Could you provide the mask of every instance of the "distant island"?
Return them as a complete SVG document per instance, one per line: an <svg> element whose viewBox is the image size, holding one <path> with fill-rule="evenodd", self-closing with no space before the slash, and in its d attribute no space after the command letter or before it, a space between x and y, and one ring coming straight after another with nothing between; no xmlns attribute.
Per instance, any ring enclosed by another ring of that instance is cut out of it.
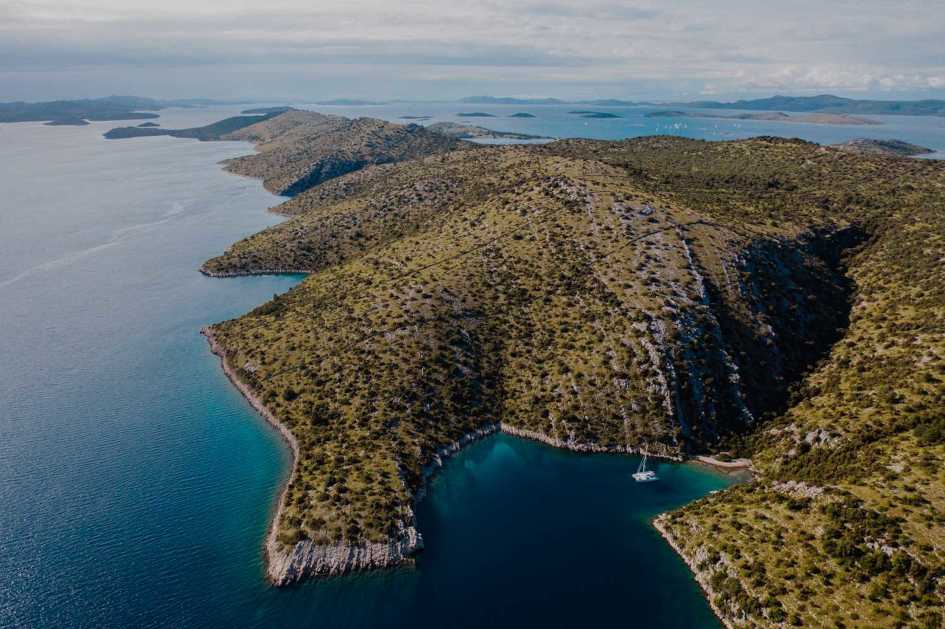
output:
<svg viewBox="0 0 945 629"><path fill-rule="evenodd" d="M153 99L125 96L111 96L97 99L67 100L31 103L25 102L16 102L0 103L0 122L48 122L57 125L81 125L91 121L113 121L157 118L158 114L152 112L164 108L165 104Z"/></svg>
<svg viewBox="0 0 945 629"><path fill-rule="evenodd" d="M180 129L169 129L157 127L145 127L139 126L114 128L103 134L105 138L110 140L140 137L166 136L204 140L221 140L225 135L254 124L285 113L285 110L278 110L271 113L254 115L244 115L227 118L212 124L200 127Z"/></svg>
<svg viewBox="0 0 945 629"><path fill-rule="evenodd" d="M651 118L678 117L723 119L728 120L746 120L797 123L838 125L881 125L880 121L844 114L817 113L792 115L782 112L745 113L737 114L720 114L674 110L659 110L646 113L644 117Z"/></svg>
<svg viewBox="0 0 945 629"><path fill-rule="evenodd" d="M568 112L568 113L591 119L603 119L622 118L619 114L609 112L605 112L585 110L576 110Z"/></svg>
<svg viewBox="0 0 945 629"><path fill-rule="evenodd" d="M534 135L515 132L510 132L498 131L478 126L461 124L452 122L440 122L425 127L429 130L444 134L448 136L460 139L495 139L528 140L551 139L544 136Z"/></svg>
<svg viewBox="0 0 945 629"><path fill-rule="evenodd" d="M225 101L201 98L185 99L158 99L135 96L108 96L103 98L30 102L8 102L0 103L0 123L19 122L46 122L53 126L80 126L92 121L113 121L151 119L158 118L159 114L153 112L172 107L195 108L217 105L228 105L239 104L243 101Z"/></svg>
<svg viewBox="0 0 945 629"><path fill-rule="evenodd" d="M277 114L295 109L292 106L284 106L259 107L242 110L241 114L251 115L258 114Z"/></svg>
<svg viewBox="0 0 945 629"><path fill-rule="evenodd" d="M400 117L400 119L405 120L428 120L433 117L429 115L405 115Z"/></svg>
<svg viewBox="0 0 945 629"><path fill-rule="evenodd" d="M777 96L765 98L739 100L727 102L717 101L664 102L660 103L614 99L564 100L557 98L541 98L529 99L505 97L477 96L460 99L460 103L549 105L574 104L593 106L629 107L642 105L712 109L738 109L752 111L779 111L870 115L916 115L945 116L945 100L934 99L906 100L852 99L825 94L810 97Z"/></svg>
<svg viewBox="0 0 945 629"><path fill-rule="evenodd" d="M325 106L374 106L386 104L384 101L376 101L356 99L339 98L341 99L334 99L330 100L318 101L314 104Z"/></svg>
<svg viewBox="0 0 945 629"><path fill-rule="evenodd" d="M509 116L511 118L536 118L536 116L530 113L524 112L516 112L518 113L514 113Z"/></svg>
<svg viewBox="0 0 945 629"><path fill-rule="evenodd" d="M864 138L860 138L833 145L834 148L852 152L902 157L911 157L931 154L936 152L929 148L898 140L887 140Z"/></svg>
<svg viewBox="0 0 945 629"><path fill-rule="evenodd" d="M472 96L460 99L460 102L470 104L516 105L553 105L564 104L567 102L556 98L527 98L505 97L481 96Z"/></svg>
<svg viewBox="0 0 945 629"><path fill-rule="evenodd" d="M596 100L587 100L577 101L577 104L597 106L605 106L622 107L635 106L641 104L634 101L623 100L619 99L600 99Z"/></svg>
<svg viewBox="0 0 945 629"><path fill-rule="evenodd" d="M487 117L489 118L496 117L495 114L485 112L481 112L477 111L475 112L463 112L455 114L459 117Z"/></svg>
<svg viewBox="0 0 945 629"><path fill-rule="evenodd" d="M86 126L90 123L82 117L61 117L63 118L58 118L45 123L46 126Z"/></svg>
<svg viewBox="0 0 945 629"><path fill-rule="evenodd" d="M137 127L142 128L150 128L157 127L161 126L157 123L151 122L145 122L138 125L137 126Z"/></svg>
<svg viewBox="0 0 945 629"><path fill-rule="evenodd" d="M729 102L707 101L686 102L687 106L703 108L776 111L813 112L855 114L894 115L927 115L940 116L945 115L945 100L866 100L845 98L832 95L822 95L806 97L778 96L767 98Z"/></svg>

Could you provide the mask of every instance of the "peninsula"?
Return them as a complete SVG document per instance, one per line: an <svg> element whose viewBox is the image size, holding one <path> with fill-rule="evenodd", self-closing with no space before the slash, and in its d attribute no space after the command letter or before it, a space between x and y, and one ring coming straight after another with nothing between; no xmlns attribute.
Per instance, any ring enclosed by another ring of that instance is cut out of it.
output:
<svg viewBox="0 0 945 629"><path fill-rule="evenodd" d="M274 210L290 218L234 245L201 268L213 277L295 270L310 274L299 286L242 316L210 326L205 332L232 380L293 447L294 462L266 548L269 578L276 583L408 562L423 544L412 512L430 474L465 443L498 430L579 451L647 452L675 458L726 451L736 458L750 457L755 479L658 517L655 525L693 570L723 622L730 626L816 625L829 617L847 625L884 626L891 618L931 627L942 616L945 543L945 428L940 410L945 400L945 213L945 164L838 150L798 140L770 138L717 142L658 136L616 142L572 140L527 146L479 147L420 128L366 120L328 122L312 112L287 112L238 130L236 137L255 141L259 152L235 169L295 195ZM344 167L299 176L299 154Z"/></svg>

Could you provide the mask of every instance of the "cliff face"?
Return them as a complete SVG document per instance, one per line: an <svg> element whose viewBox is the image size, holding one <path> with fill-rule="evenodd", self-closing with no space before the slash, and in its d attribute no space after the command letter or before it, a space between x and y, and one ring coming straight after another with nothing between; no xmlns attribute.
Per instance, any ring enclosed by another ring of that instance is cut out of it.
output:
<svg viewBox="0 0 945 629"><path fill-rule="evenodd" d="M309 541L301 541L288 548L277 546L267 546L267 574L272 583L279 586L289 585L308 578L323 576L333 576L354 572L395 567L411 561L413 557L422 547L422 539L414 527L408 527L397 537L384 542L363 542L359 543L339 542L332 544L319 544Z"/></svg>

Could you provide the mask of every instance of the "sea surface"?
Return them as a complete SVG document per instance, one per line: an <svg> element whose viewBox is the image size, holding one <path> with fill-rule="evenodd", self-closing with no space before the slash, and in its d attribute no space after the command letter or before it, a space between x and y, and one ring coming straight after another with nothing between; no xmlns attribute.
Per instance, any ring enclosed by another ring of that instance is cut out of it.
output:
<svg viewBox="0 0 945 629"><path fill-rule="evenodd" d="M323 106L311 104L298 107L353 117L363 116L380 118L401 123L429 124L446 121L479 126L501 131L509 131L556 138L581 137L610 140L649 135L662 134L709 140L732 140L764 135L799 138L822 144L835 144L858 138L899 139L935 150L928 158L945 159L945 116L861 116L883 123L878 125L831 125L807 123L717 119L696 117L648 118L645 114L660 110L681 110L728 116L744 113L765 113L730 110L698 110L684 107L660 106L607 107L569 104L549 105L492 105L453 103L393 103L374 106ZM574 111L590 111L614 114L616 118L583 118ZM491 117L460 117L458 113L488 113ZM512 113L531 113L535 118L512 118Z"/></svg>
<svg viewBox="0 0 945 629"><path fill-rule="evenodd" d="M636 484L629 477L639 461L634 457L580 455L505 436L492 436L465 449L437 475L417 514L426 547L415 568L330 580L279 590L264 582L262 543L275 498L290 463L287 448L229 384L199 333L201 326L241 314L302 279L296 276L208 279L195 270L234 241L280 220L265 209L279 202L256 181L224 173L217 162L252 150L245 143L210 143L161 137L106 142L100 135L115 123L66 128L23 123L0 125L0 465L0 627L586 627L607 626L718 627L689 570L648 524L653 516L728 485L728 478L695 466L657 463L658 483ZM204 124L234 113L234 109L163 111L159 123L172 128ZM531 130L577 135L585 131L583 120L549 118Z"/></svg>

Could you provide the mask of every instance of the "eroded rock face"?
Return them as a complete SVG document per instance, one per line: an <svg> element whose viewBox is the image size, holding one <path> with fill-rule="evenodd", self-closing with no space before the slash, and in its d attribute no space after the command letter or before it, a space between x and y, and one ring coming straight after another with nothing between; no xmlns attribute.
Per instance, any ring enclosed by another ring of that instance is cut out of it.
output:
<svg viewBox="0 0 945 629"><path fill-rule="evenodd" d="M350 572L389 568L411 561L414 555L423 547L422 538L414 527L407 527L399 537L383 542L319 544L309 541L302 541L287 549L281 547L269 548L267 555L268 564L267 571L269 578L275 585L284 586L309 578L346 574Z"/></svg>

